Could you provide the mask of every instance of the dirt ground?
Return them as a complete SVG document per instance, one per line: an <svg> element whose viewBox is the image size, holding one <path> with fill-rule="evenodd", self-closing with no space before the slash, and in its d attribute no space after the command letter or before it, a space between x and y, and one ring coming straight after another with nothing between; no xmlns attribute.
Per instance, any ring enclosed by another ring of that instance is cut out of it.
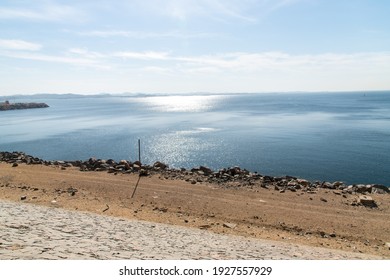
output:
<svg viewBox="0 0 390 280"><path fill-rule="evenodd" d="M140 177L136 174L111 174L104 172L82 172L75 168L62 169L54 166L20 164L17 168L5 163L0 163L0 199L85 211L91 211L99 214L199 228L212 232L267 239L383 256L390 259L390 249L386 243L390 243L390 195L371 194L379 208L369 208L362 206L352 206L351 202L356 199L356 195L342 195L333 190L319 189L317 193L309 193L301 191L281 193L273 189L257 188L226 189L220 186L207 183L192 184L181 180L166 179L158 175ZM140 179L134 198L130 198L139 177Z"/></svg>

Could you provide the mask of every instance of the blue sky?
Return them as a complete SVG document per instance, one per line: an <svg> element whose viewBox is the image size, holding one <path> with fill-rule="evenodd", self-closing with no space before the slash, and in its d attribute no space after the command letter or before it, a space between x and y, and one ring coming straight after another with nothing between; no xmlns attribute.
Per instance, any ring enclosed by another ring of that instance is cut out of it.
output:
<svg viewBox="0 0 390 280"><path fill-rule="evenodd" d="M220 92L324 91L373 90L390 90L390 1L384 0L161 0L67 0L33 0L0 0L0 95L39 93L111 93L134 92L157 93Z"/></svg>

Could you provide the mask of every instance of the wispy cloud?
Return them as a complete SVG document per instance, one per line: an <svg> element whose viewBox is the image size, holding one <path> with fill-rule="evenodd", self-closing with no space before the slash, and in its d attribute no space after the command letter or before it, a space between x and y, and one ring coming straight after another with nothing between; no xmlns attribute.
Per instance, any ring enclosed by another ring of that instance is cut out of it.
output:
<svg viewBox="0 0 390 280"><path fill-rule="evenodd" d="M0 19L5 19L10 20L15 19L19 20L40 21L55 21L74 20L78 21L82 20L86 18L86 14L76 7L58 4L44 1L44 5L36 5L30 8L22 7L23 8L17 7L8 8L6 7L0 8Z"/></svg>
<svg viewBox="0 0 390 280"><path fill-rule="evenodd" d="M22 40L8 40L0 39L0 49L13 50L35 51L37 51L41 49L43 47L39 44L38 44Z"/></svg>
<svg viewBox="0 0 390 280"><path fill-rule="evenodd" d="M56 55L39 54L35 53L15 52L10 53L10 52L4 55L4 56L21 59L40 61L47 62L55 63L70 64L76 65L91 66L99 66L98 62L96 60L92 59L83 58L77 57L62 56Z"/></svg>
<svg viewBox="0 0 390 280"><path fill-rule="evenodd" d="M149 1L136 1L137 5L141 7L145 10L151 11L157 14L184 21L196 18L206 18L223 22L227 22L233 20L248 23L257 23L262 16L269 14L275 11L292 5L305 0L153 0Z"/></svg>
<svg viewBox="0 0 390 280"><path fill-rule="evenodd" d="M74 33L81 36L106 38L113 37L121 37L139 39L145 39L176 38L183 39L206 38L210 38L223 37L223 35L215 33L207 32L200 32L194 33L177 31L159 32L132 31L126 30L102 30L80 31L75 32L68 30L64 30L64 32Z"/></svg>
<svg viewBox="0 0 390 280"><path fill-rule="evenodd" d="M129 51L101 52L93 51L83 48L72 48L60 54L50 54L41 52L41 45L19 40L0 40L0 56L51 63L57 63L102 69L110 69L114 71L121 71L125 69L134 69L148 73L168 73L172 74L189 73L203 74L224 75L233 74L239 76L265 74L273 73L280 76L297 74L309 77L315 75L330 75L346 73L358 73L362 75L366 73L386 73L390 76L390 52L342 53L300 54L291 54L283 52L241 52L221 53L205 55L176 55L171 51L166 52L162 51Z"/></svg>
<svg viewBox="0 0 390 280"><path fill-rule="evenodd" d="M246 8L249 10L248 4L254 1L248 0L223 0L225 1L219 0L153 0L151 1L137 1L137 5L148 11L152 11L154 13L165 16L184 21L193 18L198 18L200 17L213 19L221 21L225 21L225 19L236 19L244 21L252 22L256 21L256 18L248 14Z"/></svg>
<svg viewBox="0 0 390 280"><path fill-rule="evenodd" d="M230 53L213 55L201 56L177 57L173 59L183 62L183 67L192 68L211 69L215 71L253 72L267 70L284 72L295 71L306 71L310 75L310 71L335 70L348 68L349 69L364 67L368 68L377 67L383 68L385 65L388 71L390 68L390 52L368 53L360 53L346 54L334 53L293 55L281 52L265 52L263 53Z"/></svg>
<svg viewBox="0 0 390 280"><path fill-rule="evenodd" d="M174 59L173 57L169 57L169 53L165 52L164 52L145 51L147 52L117 52L112 54L111 56L115 57L131 59L153 60L166 60L170 59L170 60Z"/></svg>

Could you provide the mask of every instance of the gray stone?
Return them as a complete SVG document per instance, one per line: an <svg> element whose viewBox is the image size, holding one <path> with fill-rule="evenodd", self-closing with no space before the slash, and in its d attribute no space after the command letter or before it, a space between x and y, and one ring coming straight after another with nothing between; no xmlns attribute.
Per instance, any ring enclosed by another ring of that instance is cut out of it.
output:
<svg viewBox="0 0 390 280"><path fill-rule="evenodd" d="M372 186L372 193L384 194L389 193L390 193L390 188L383 185L380 185L376 184Z"/></svg>
<svg viewBox="0 0 390 280"><path fill-rule="evenodd" d="M158 161L154 163L153 166L154 168L159 169L163 169L163 170L169 167L168 166L168 165L165 164L161 162Z"/></svg>
<svg viewBox="0 0 390 280"><path fill-rule="evenodd" d="M234 223L224 223L223 226L224 227L228 228L233 229L238 225Z"/></svg>
<svg viewBox="0 0 390 280"><path fill-rule="evenodd" d="M355 192L360 193L367 193L365 192L371 193L372 189L372 187L373 186L369 185L357 184L359 185L354 185L354 188Z"/></svg>
<svg viewBox="0 0 390 280"><path fill-rule="evenodd" d="M360 197L359 195L358 202L361 204L366 207L377 207L377 205L373 198L369 196L365 195L361 195Z"/></svg>

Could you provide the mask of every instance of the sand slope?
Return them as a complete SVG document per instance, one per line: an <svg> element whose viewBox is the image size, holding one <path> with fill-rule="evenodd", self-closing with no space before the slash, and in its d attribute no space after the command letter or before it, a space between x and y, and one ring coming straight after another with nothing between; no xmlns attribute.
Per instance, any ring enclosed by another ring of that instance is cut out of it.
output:
<svg viewBox="0 0 390 280"><path fill-rule="evenodd" d="M103 172L82 172L74 168L61 169L53 166L33 165L20 164L16 167L0 162L0 199L13 200L22 203L33 203L53 207L94 212L99 214L197 228L207 232L223 233L261 239L266 239L285 242L287 244L297 244L342 250L350 252L374 255L390 259L390 251L386 244L390 239L390 195L372 195L379 207L371 208L350 205L357 195L344 196L336 194L331 190L319 189L317 193L291 192L280 193L274 190L261 188L249 189L228 189L205 183L192 184L181 180L166 180L157 175L141 178L135 197L131 200L131 195L138 178L137 174L110 174Z"/></svg>

